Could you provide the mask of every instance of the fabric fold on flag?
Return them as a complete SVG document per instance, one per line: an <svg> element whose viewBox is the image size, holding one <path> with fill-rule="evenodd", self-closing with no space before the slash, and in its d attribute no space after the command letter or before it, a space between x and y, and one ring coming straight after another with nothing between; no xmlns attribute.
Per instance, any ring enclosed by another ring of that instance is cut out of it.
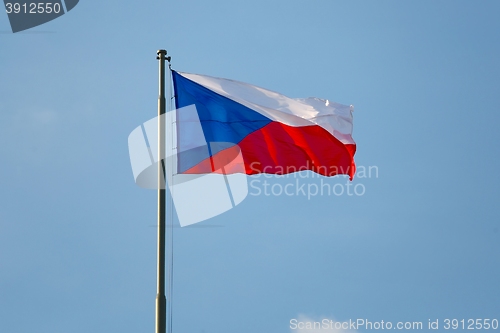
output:
<svg viewBox="0 0 500 333"><path fill-rule="evenodd" d="M178 173L187 174L200 174L214 172L232 173L244 171L247 175L263 173L274 174L286 174L309 170L325 176L346 175L353 179L355 172L354 155L357 147L352 137L353 121L353 107L317 98L290 98L273 91L237 81L195 74L172 71L176 105L177 109L191 105L195 105L206 143L224 143L210 147L221 147L208 152L208 156L192 154L186 157L178 156ZM190 146L190 137L179 127L177 141L178 147ZM229 163L237 152L242 154L244 166L233 166ZM217 169L216 165L226 165ZM178 115L179 120L183 115Z"/></svg>

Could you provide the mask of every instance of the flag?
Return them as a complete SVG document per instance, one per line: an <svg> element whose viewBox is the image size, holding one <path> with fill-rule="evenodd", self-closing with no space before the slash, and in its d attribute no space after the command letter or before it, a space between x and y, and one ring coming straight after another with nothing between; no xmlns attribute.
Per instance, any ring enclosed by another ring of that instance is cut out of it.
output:
<svg viewBox="0 0 500 333"><path fill-rule="evenodd" d="M354 155L357 147L352 137L353 121L352 115L353 107L318 98L290 98L275 92L237 81L195 74L172 71L176 105L177 109L192 105L196 107L197 117L196 121L200 123L208 151L201 154L195 149L189 149L192 140L200 141L189 133L189 116L178 113L177 143L180 151L186 151L178 156L177 169L178 174L198 174L218 172L229 174L236 172L240 172L250 175L262 173L275 174L286 174L300 171L309 170L325 176L348 175L352 181L355 171ZM243 166L230 164L241 153Z"/></svg>

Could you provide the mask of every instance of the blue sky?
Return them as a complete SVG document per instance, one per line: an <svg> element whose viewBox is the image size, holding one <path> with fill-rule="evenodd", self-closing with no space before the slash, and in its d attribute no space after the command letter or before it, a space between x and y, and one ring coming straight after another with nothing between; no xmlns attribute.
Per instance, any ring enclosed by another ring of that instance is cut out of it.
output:
<svg viewBox="0 0 500 333"><path fill-rule="evenodd" d="M11 34L6 13L0 16L0 208L0 332L153 332L156 283L156 193L134 185L126 141L131 130L157 114L157 49L167 48L175 70L229 78L265 87L292 97L316 96L355 106L353 136L358 145L356 165L378 167L378 177L356 178L353 183L364 185L364 196L249 196L239 207L194 227L175 229L174 332L292 332L288 322L293 318L388 321L418 321L500 317L500 247L499 172L500 38L499 3L495 1L217 1L150 1L146 3L82 0L69 14L23 33ZM296 179L292 177L268 180L281 185ZM323 179L331 184L346 182L344 178ZM305 178L305 182L319 182L321 178Z"/></svg>

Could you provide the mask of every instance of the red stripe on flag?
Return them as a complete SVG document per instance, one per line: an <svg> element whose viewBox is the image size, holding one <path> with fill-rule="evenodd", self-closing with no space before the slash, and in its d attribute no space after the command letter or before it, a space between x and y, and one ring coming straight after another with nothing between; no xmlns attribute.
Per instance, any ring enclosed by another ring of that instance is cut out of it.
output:
<svg viewBox="0 0 500 333"><path fill-rule="evenodd" d="M184 172L188 174L202 174L215 172L224 174L245 173L249 175L262 173L275 174L287 174L295 172L309 170L325 176L333 176L343 174L349 175L350 179L353 179L355 172L354 154L356 150L356 144L344 144L334 137L322 127L316 125L301 127L295 127L277 122L272 122L262 128L248 135L236 146L224 150L205 160ZM244 167L234 159L241 150L244 162ZM212 165L216 168L213 171Z"/></svg>

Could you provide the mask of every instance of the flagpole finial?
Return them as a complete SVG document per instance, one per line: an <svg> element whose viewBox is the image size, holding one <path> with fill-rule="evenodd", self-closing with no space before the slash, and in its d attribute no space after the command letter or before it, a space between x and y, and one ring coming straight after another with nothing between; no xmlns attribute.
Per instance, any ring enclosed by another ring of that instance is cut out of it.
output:
<svg viewBox="0 0 500 333"><path fill-rule="evenodd" d="M165 50L161 49L157 51L157 60L161 59L161 55L163 55L163 59L167 53L167 51Z"/></svg>

